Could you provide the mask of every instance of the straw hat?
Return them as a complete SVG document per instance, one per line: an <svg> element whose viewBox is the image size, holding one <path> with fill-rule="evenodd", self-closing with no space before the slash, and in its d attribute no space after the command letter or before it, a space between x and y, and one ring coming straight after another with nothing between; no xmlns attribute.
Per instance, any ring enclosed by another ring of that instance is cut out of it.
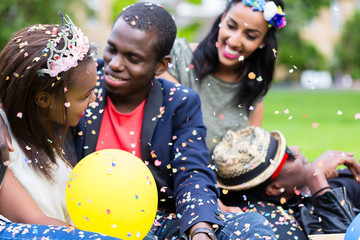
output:
<svg viewBox="0 0 360 240"><path fill-rule="evenodd" d="M218 170L217 175L218 182L221 188L232 190L244 190L252 188L262 183L271 177L278 167L282 160L286 149L286 140L280 131L274 131L270 133L264 129L259 127L248 127L236 132L231 130L227 131L222 140L215 148L213 153L215 164Z"/></svg>

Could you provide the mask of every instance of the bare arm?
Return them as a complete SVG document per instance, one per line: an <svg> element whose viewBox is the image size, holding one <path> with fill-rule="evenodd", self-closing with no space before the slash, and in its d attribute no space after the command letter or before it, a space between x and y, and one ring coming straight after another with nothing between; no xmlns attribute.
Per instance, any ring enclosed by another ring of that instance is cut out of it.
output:
<svg viewBox="0 0 360 240"><path fill-rule="evenodd" d="M251 126L261 127L263 119L264 103L264 101L260 101L256 106L252 115L250 119L249 124Z"/></svg>
<svg viewBox="0 0 360 240"><path fill-rule="evenodd" d="M0 189L0 213L11 221L15 222L46 225L71 226L63 221L48 217L41 210L22 185L14 176L9 167L6 171L2 186Z"/></svg>

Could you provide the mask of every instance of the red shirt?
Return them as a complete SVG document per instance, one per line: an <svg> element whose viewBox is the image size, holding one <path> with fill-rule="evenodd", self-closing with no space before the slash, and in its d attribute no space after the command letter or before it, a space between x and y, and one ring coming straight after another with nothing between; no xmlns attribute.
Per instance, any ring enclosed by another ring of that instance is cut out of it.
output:
<svg viewBox="0 0 360 240"><path fill-rule="evenodd" d="M101 125L98 139L96 147L96 151L104 149L118 149L123 150L129 152L142 159L141 150L141 138L142 122L143 118L146 99L130 113L121 113L117 111L114 105L111 101L109 97L107 97L107 102L105 106Z"/></svg>

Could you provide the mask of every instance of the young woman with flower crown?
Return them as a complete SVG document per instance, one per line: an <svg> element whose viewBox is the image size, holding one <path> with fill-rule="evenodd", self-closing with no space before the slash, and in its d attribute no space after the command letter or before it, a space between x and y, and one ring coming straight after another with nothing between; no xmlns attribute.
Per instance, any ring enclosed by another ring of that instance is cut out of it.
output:
<svg viewBox="0 0 360 240"><path fill-rule="evenodd" d="M263 99L269 88L272 81L278 45L277 44L276 30L285 26L286 24L283 2L279 0L268 1L264 0L230 0L222 14L217 17L210 31L199 44L190 44L184 39L177 39L171 53L172 63L167 72L162 77L194 89L200 94L204 121L207 129L206 143L211 152L222 137L229 130L235 131L251 125L261 126L264 106ZM288 222L281 231L282 226L274 226L281 230L274 233L282 232L286 237L292 224ZM295 230L290 232L299 239L306 238L296 225ZM223 211L235 211L238 209L225 206L219 201ZM270 222L275 220L268 218Z"/></svg>
<svg viewBox="0 0 360 240"><path fill-rule="evenodd" d="M6 168L0 160L0 239L7 239L13 238L20 239L76 239L94 237L101 239L115 239L94 233L76 230L70 226L71 222L65 201L65 194L66 182L72 169L72 163L76 162L69 153L69 149L63 145L68 126L75 126L83 115L86 108L96 98L93 89L97 81L96 64L92 56L94 48L90 44L86 36L72 23L71 19L60 14L62 21L62 25L34 25L21 30L10 40L0 54L0 99L3 106L0 112L6 123L10 133L14 150L10 155L10 164ZM13 222L65 226L60 227L10 223L8 219Z"/></svg>
<svg viewBox="0 0 360 240"><path fill-rule="evenodd" d="M260 126L262 122L263 98L267 92L273 77L277 46L276 29L284 27L286 23L282 0L269 1L261 0L246 0L240 1L232 0L214 22L213 26L203 41L198 44L189 44L183 39L177 39L172 51L172 64L163 78L179 82L198 91L201 98L205 124L208 128L207 139L207 145L211 151L227 130L242 128L250 124Z"/></svg>

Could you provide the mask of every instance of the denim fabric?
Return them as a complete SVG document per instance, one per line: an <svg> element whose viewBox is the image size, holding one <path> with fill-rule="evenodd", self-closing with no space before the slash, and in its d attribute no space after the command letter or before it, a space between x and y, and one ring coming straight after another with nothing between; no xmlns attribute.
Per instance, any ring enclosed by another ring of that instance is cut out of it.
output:
<svg viewBox="0 0 360 240"><path fill-rule="evenodd" d="M119 238L110 237L102 234L85 231L80 230L72 228L55 226L39 225L27 224L22 224L7 222L0 220L0 239L3 240L11 239L12 240L78 240L82 239L111 240L116 240Z"/></svg>
<svg viewBox="0 0 360 240"><path fill-rule="evenodd" d="M272 229L268 221L259 213L250 212L248 213L224 213L221 215L224 221L224 226L217 228L215 232L218 240L238 240L242 239L271 240L275 240L275 234ZM180 237L179 219L177 218L175 214L160 213L158 212L157 216L153 225L151 229L147 235L143 240L166 239L170 240L181 239L187 239L187 237Z"/></svg>

